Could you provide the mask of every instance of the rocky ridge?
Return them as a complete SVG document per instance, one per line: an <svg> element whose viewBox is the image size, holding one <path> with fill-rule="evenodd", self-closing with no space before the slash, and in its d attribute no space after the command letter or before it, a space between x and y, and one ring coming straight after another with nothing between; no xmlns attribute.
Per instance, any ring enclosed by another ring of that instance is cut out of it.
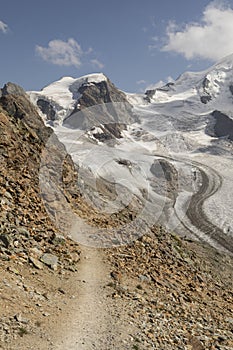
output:
<svg viewBox="0 0 233 350"><path fill-rule="evenodd" d="M0 161L1 165L0 180L0 267L2 279L0 285L1 296L0 303L1 314L0 333L0 348L8 349L8 342L29 332L40 332L41 319L45 318L50 307L55 304L56 295L63 294L59 291L63 274L68 275L75 272L77 263L80 258L80 249L77 243L66 237L58 230L45 208L40 191L39 181L40 157L48 138L52 135L52 130L46 127L25 93L21 88L8 82L1 91L0 106ZM66 196L74 196L73 182L77 173L68 154L64 166L64 187L66 182L65 173L69 174ZM56 140L57 144L51 157L56 156L63 159L65 150L63 146ZM49 290L51 293L53 301L47 295Z"/></svg>
<svg viewBox="0 0 233 350"><path fill-rule="evenodd" d="M2 96L0 100L0 122L1 134L0 138L1 150L1 172L0 176L1 210L0 218L1 222L1 234L0 238L1 248L1 252L6 260L14 259L13 255L23 262L31 259L31 264L34 257L40 254L29 250L39 246L44 247L44 251L48 250L55 251L60 240L65 246L60 245L65 254L67 240L60 235L45 209L41 196L39 183L40 155L48 139L52 135L52 130L46 127L33 106L32 106L23 90L12 84L8 84L2 90ZM75 170L72 162L69 156L67 156L67 169L75 175ZM61 151L58 147L53 155L59 155ZM64 150L64 147L57 141L57 145ZM72 183L70 183L68 193L72 188Z"/></svg>

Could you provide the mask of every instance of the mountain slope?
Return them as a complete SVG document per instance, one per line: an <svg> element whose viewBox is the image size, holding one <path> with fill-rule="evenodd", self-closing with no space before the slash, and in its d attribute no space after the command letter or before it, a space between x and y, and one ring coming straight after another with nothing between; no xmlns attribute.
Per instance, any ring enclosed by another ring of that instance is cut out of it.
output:
<svg viewBox="0 0 233 350"><path fill-rule="evenodd" d="M130 112L131 109L125 94L117 89L107 77L102 74L92 74L76 79L69 77L65 77L44 88L41 92L30 92L29 94L32 101L38 106L42 113L46 116L46 120L61 125L63 124L73 128L83 128L92 127L97 120L99 123L121 122L122 116L124 114L124 122L128 123L134 121ZM82 118L79 112L86 108L99 105L100 106L105 105L104 113L101 110L97 111L99 117L95 117L96 110ZM107 117L101 119L102 114L108 115ZM119 106L117 109L114 105ZM87 119L90 119L89 123Z"/></svg>
<svg viewBox="0 0 233 350"><path fill-rule="evenodd" d="M35 108L30 102L25 92L15 84L7 83L1 91L3 96L0 99L0 146L1 171L0 178L0 194L1 198L0 205L1 235L0 246L1 252L5 257L10 259L14 255L20 260L25 263L30 262L30 252L32 252L31 258L33 259L33 250L40 241L42 250L39 254L39 258L51 243L49 243L59 231L54 224L54 222L46 211L40 190L40 180L39 176L41 163L41 155L46 143L53 133L51 129L45 126ZM64 147L54 135L54 146L53 153L49 156L64 159L66 158L65 171L69 173L70 181L67 189L67 196L72 192L76 174L73 164L71 160L70 156L66 155ZM50 249L56 251L57 248L51 244ZM13 245L16 240L18 245Z"/></svg>
<svg viewBox="0 0 233 350"><path fill-rule="evenodd" d="M222 109L231 112L233 85L233 54L223 59L213 66L202 72L187 72L183 74L173 83L169 83L164 86L154 90L147 91L146 95L149 101L157 103L164 102L168 102L182 100L186 100L196 102L200 101L209 108L215 109L219 103ZM199 108L205 110L205 108L200 103Z"/></svg>

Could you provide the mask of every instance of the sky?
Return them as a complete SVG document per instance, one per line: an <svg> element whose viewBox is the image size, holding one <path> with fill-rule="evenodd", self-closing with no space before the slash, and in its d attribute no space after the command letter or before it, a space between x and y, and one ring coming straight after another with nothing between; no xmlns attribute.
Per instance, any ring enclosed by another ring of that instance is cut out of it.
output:
<svg viewBox="0 0 233 350"><path fill-rule="evenodd" d="M1 3L0 10L0 87L9 81L19 84L26 90L39 90L50 83L65 76L79 77L90 73L101 72L107 75L118 88L128 92L142 92L159 84L171 81L186 71L199 71L207 68L223 57L233 53L233 0L226 1L192 0L113 0L68 0L64 1L44 0L37 1L31 0L8 0Z"/></svg>

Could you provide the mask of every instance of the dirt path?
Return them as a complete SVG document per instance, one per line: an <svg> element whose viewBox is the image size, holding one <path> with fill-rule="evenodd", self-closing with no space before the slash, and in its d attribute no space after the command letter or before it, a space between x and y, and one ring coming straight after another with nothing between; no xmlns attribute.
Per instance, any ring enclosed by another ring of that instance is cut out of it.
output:
<svg viewBox="0 0 233 350"><path fill-rule="evenodd" d="M5 327L11 327L12 335L7 343L0 340L0 348L6 350L32 350L36 349L41 350L120 350L132 350L133 335L138 330L130 317L130 310L129 300L120 296L115 290L124 289L124 285L117 282L111 276L115 266L108 261L108 252L102 249L82 247L81 259L77 265L78 271L72 272L61 271L60 275L48 270L35 272L34 268L22 270L18 277L9 271L5 272L6 289L4 293L8 298L8 315L18 314L30 323L18 323L13 316L11 324L8 318L5 323ZM21 279L23 285L27 286L27 293L23 288L19 288ZM19 337L19 329L25 329L24 333ZM13 328L17 326L16 330L13 335ZM48 298L42 297L47 294Z"/></svg>
<svg viewBox="0 0 233 350"><path fill-rule="evenodd" d="M128 335L126 320L123 316L121 301L112 299L112 289L108 285L111 281L110 272L110 268L104 260L103 251L100 249L82 247L82 258L80 263L76 281L77 287L77 294L75 299L68 308L67 312L67 316L63 317L64 321L61 323L60 332L57 336L54 348L57 350L90 350L94 349L109 350L118 348L127 349L126 339Z"/></svg>

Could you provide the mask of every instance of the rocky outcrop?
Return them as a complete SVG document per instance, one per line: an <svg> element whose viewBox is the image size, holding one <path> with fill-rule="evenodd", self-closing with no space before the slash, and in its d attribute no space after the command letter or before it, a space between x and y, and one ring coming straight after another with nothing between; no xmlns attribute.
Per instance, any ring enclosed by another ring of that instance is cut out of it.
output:
<svg viewBox="0 0 233 350"><path fill-rule="evenodd" d="M151 90L147 90L145 93L145 100L149 102L151 102L151 100L155 94L156 93L156 89L149 89Z"/></svg>
<svg viewBox="0 0 233 350"><path fill-rule="evenodd" d="M37 112L35 108L28 99L24 91L16 85L9 83L2 89L2 96L0 99L0 161L1 165L0 180L0 258L10 260L13 256L22 263L34 264L38 269L40 265L38 261L45 251L59 256L58 270L67 264L65 256L70 249L71 240L64 237L64 244L53 244L53 237L57 235L58 229L46 210L40 189L40 177L41 155L46 146L48 140L52 134L52 129L46 127ZM74 191L73 185L75 181L76 172L70 157L65 154L65 149L54 136L55 143L53 153L49 156L66 160L64 168L64 187L66 187L65 172L69 173L69 183L64 193L67 191L67 196L75 195L78 196L78 190ZM78 251L78 248L74 246L74 250Z"/></svg>
<svg viewBox="0 0 233 350"><path fill-rule="evenodd" d="M101 124L119 123L130 124L136 119L132 111L132 107L127 100L125 94L116 88L109 79L97 83L96 82L84 84L79 87L78 92L80 97L77 99L76 107L71 114L66 117L64 121L65 126L73 128L88 129L95 126L99 126Z"/></svg>
<svg viewBox="0 0 233 350"><path fill-rule="evenodd" d="M101 125L97 128L94 127L93 130L90 131L94 138L99 141L101 142L108 143L108 145L114 145L117 139L119 139L123 137L122 135L122 131L125 130L127 130L127 128L126 124L118 123L111 123L107 124Z"/></svg>
<svg viewBox="0 0 233 350"><path fill-rule="evenodd" d="M233 85L232 83L229 87L231 93L233 96Z"/></svg>
<svg viewBox="0 0 233 350"><path fill-rule="evenodd" d="M169 162L163 159L155 159L154 162L151 166L150 170L153 175L154 176L150 178L151 185L154 190L156 192L172 198L176 195L176 192L178 188L178 173L175 167Z"/></svg>
<svg viewBox="0 0 233 350"><path fill-rule="evenodd" d="M203 104L207 104L208 102L212 100L212 98L209 92L210 84L209 78L205 77L202 83L202 96L201 94L200 99Z"/></svg>
<svg viewBox="0 0 233 350"><path fill-rule="evenodd" d="M207 104L210 100L211 102L211 98L212 99L210 95L207 94L207 95L200 96L200 99L203 104Z"/></svg>
<svg viewBox="0 0 233 350"><path fill-rule="evenodd" d="M54 109L54 108L50 102L42 98L37 100L37 105L41 111L42 113L46 115L49 121L55 121L56 117L56 113Z"/></svg>
<svg viewBox="0 0 233 350"><path fill-rule="evenodd" d="M25 97L26 95L25 91L19 85L9 82L8 83L4 85L5 86L1 89L1 94L2 96L11 95L16 95L20 96L20 95Z"/></svg>
<svg viewBox="0 0 233 350"><path fill-rule="evenodd" d="M155 95L157 90L158 91L167 92L172 91L172 87L175 85L173 82L170 82L161 87L153 89L150 89L146 90L145 95L145 99L146 101L151 102L151 101Z"/></svg>
<svg viewBox="0 0 233 350"><path fill-rule="evenodd" d="M216 121L214 128L215 133L217 137L220 137L225 136L232 141L233 141L233 120L226 115L221 112L217 111L215 111L214 110L213 115Z"/></svg>
<svg viewBox="0 0 233 350"><path fill-rule="evenodd" d="M211 119L210 119L206 129L206 133L211 136L221 138L219 137L224 137L232 141L233 141L233 121L230 117L223 113L219 111L215 110L211 115Z"/></svg>
<svg viewBox="0 0 233 350"><path fill-rule="evenodd" d="M82 95L79 99L79 101L80 109L85 108L92 107L90 106L106 103L119 102L123 103L128 104L125 94L121 91L117 89L113 83L108 79L105 80L98 83L92 82L94 83L84 84L78 89L78 92Z"/></svg>

